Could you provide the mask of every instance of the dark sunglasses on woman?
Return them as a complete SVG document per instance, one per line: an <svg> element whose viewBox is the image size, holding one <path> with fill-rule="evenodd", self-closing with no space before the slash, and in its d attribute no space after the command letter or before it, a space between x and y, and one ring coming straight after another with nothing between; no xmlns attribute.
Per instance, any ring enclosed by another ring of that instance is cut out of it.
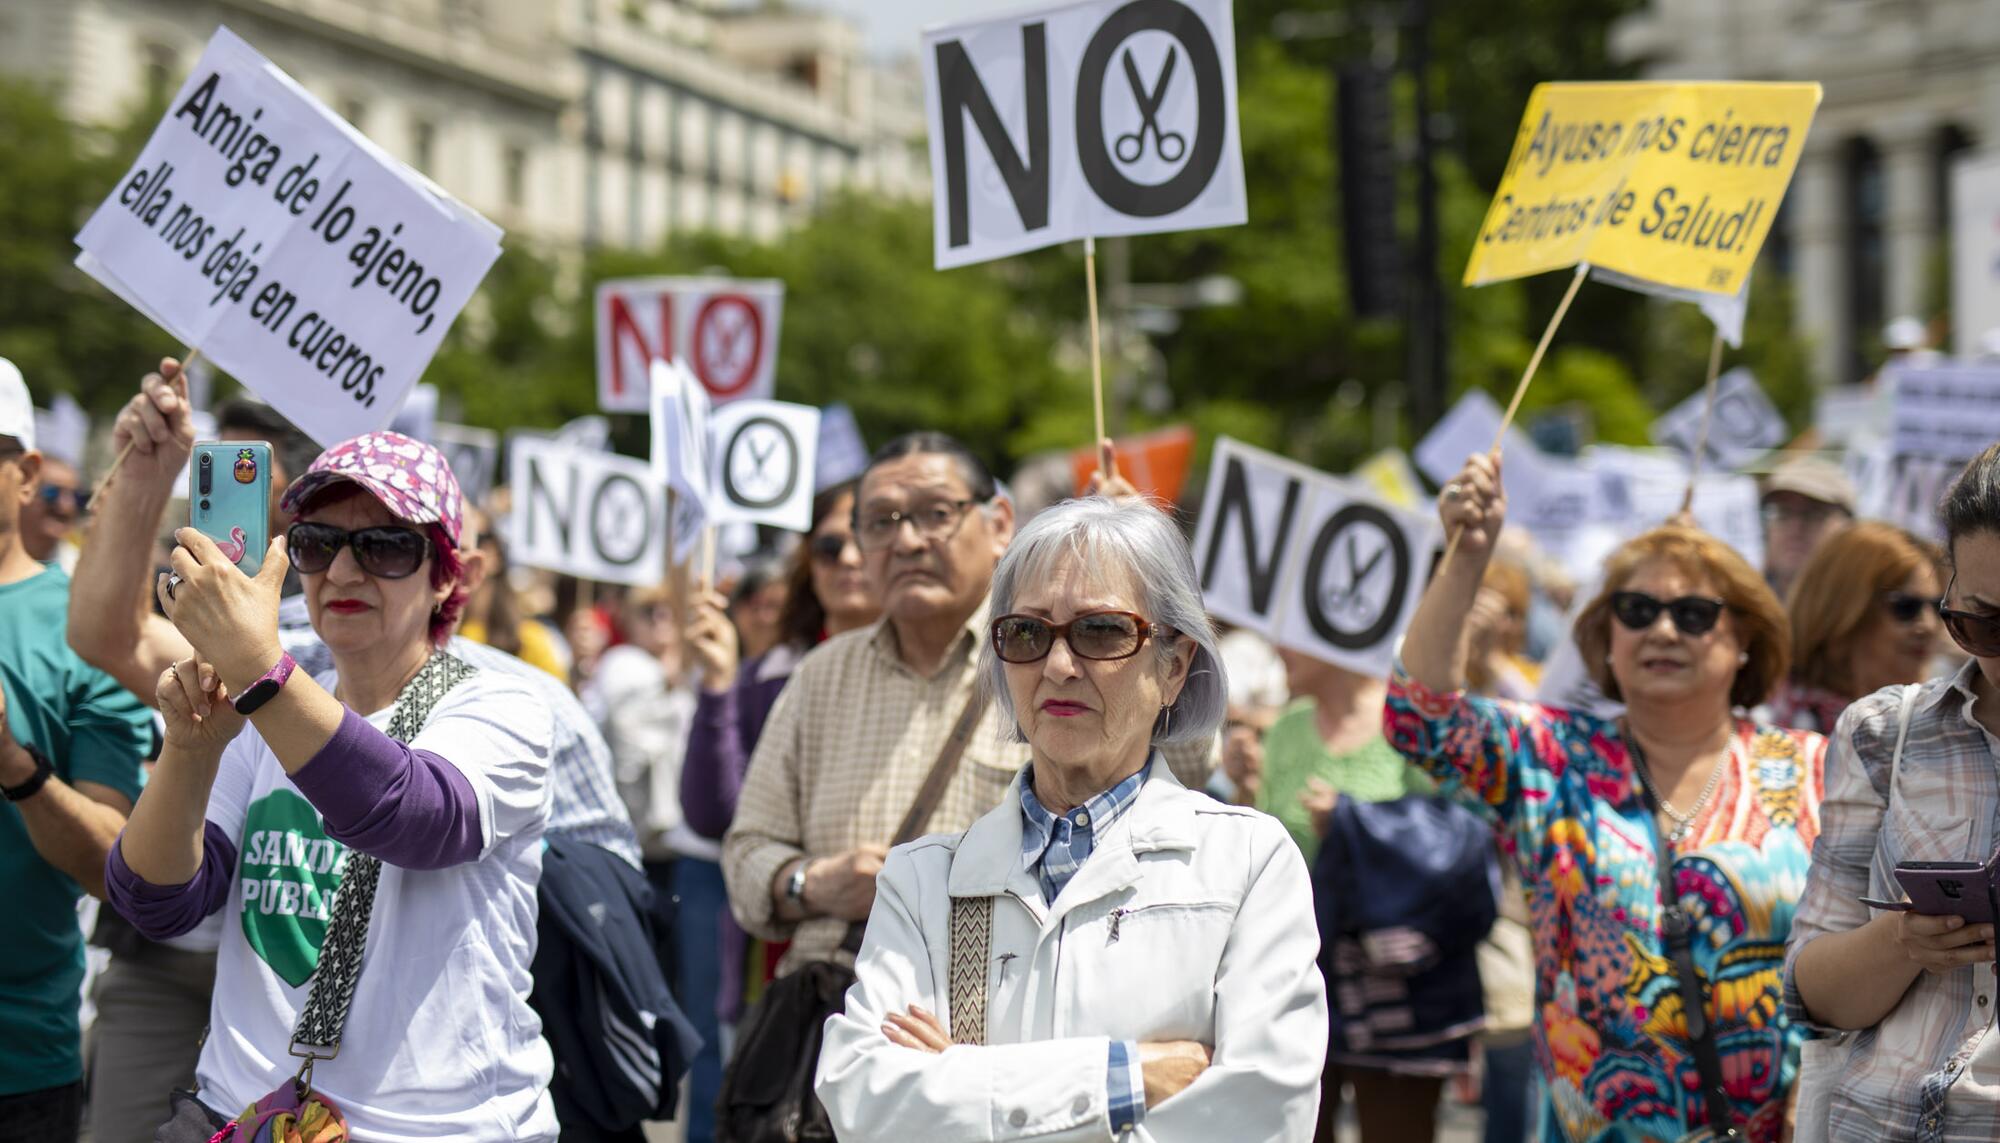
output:
<svg viewBox="0 0 2000 1143"><path fill-rule="evenodd" d="M1035 616L1007 615L993 621L991 632L996 655L1006 663L1028 663L1042 660L1050 653L1057 638L1063 639L1075 657L1097 661L1114 661L1134 656L1149 637L1171 638L1175 633L1172 629L1150 623L1138 614L1119 611L1104 611L1082 614L1065 623L1055 624Z"/></svg>
<svg viewBox="0 0 2000 1143"><path fill-rule="evenodd" d="M351 531L323 523L297 522L287 530L288 551L292 566L302 574L319 574L327 570L343 547L350 547L361 570L372 576L385 579L405 578L419 570L430 551L430 539L423 533L407 526L377 526Z"/></svg>
<svg viewBox="0 0 2000 1143"><path fill-rule="evenodd" d="M1885 606L1893 620L1900 625L1913 625L1932 605L1932 601L1904 592L1896 591L1885 594Z"/></svg>
<svg viewBox="0 0 2000 1143"><path fill-rule="evenodd" d="M1958 610L1947 607L1944 599L1937 603L1938 614L1955 642L1970 655L1981 658L2000 657L2000 616ZM1947 587L1945 599L1949 599L1955 583L1955 574Z"/></svg>
<svg viewBox="0 0 2000 1143"><path fill-rule="evenodd" d="M1727 604L1723 599L1689 595L1665 602L1649 594L1631 591L1613 593L1611 604L1613 615L1624 626L1633 631L1643 631L1654 625L1663 610L1667 613L1680 633L1691 637L1705 634L1714 627Z"/></svg>

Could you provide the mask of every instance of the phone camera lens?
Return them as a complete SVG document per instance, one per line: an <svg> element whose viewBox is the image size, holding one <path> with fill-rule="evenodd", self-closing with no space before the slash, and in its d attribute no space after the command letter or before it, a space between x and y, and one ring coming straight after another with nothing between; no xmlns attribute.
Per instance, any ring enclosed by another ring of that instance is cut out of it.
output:
<svg viewBox="0 0 2000 1143"><path fill-rule="evenodd" d="M202 511L208 511L211 507L211 501L204 499L199 502L199 506Z"/></svg>

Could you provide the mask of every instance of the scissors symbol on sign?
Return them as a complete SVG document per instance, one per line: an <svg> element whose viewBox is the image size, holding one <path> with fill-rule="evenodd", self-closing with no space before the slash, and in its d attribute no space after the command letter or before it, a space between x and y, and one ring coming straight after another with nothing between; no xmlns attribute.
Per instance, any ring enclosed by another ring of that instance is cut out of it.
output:
<svg viewBox="0 0 2000 1143"><path fill-rule="evenodd" d="M1136 163L1144 154L1146 133L1150 130L1154 137L1156 150L1162 160L1169 163L1177 162L1186 154L1187 146L1185 136L1176 131L1165 131L1158 122L1158 114L1177 62L1177 48L1169 47L1165 61L1154 87L1148 93L1130 48L1123 55L1123 67L1141 116L1141 122L1137 131L1119 136L1114 142L1114 154L1121 163Z"/></svg>
<svg viewBox="0 0 2000 1143"><path fill-rule="evenodd" d="M1380 564L1387 553L1387 548L1379 548L1364 562L1360 560L1354 538L1351 534L1347 537L1346 558L1350 574L1348 587L1327 593L1329 608L1357 614L1365 613L1371 605L1362 592L1365 583Z"/></svg>

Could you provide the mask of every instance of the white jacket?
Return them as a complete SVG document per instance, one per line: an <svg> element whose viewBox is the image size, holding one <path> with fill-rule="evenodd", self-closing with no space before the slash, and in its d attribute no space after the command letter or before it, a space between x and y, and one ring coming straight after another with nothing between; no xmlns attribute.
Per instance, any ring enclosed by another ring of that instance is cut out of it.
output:
<svg viewBox="0 0 2000 1143"><path fill-rule="evenodd" d="M1328 1034L1328 1015L1311 890L1302 856L1275 818L1187 791L1163 764L1155 765L1133 804L1096 843L1092 854L1050 907L1022 861L1018 776L1000 805L960 836L931 836L893 849L883 869L844 1014L828 1019L816 1085L842 1143L992 1143L1005 1140L1110 1140L1106 1079L1109 1040L1196 1040L1213 1048L1213 1064L1185 1091L1147 1111L1131 1140L1188 1143L1312 1140ZM917 1005L947 1021L950 897L994 896L986 1044L933 1054L894 1045L880 1031L887 1015Z"/></svg>

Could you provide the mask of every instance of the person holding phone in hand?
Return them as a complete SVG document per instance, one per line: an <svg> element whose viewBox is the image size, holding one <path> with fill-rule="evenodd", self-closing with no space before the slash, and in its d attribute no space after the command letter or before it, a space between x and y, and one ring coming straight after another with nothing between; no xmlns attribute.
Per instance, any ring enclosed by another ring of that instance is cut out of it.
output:
<svg viewBox="0 0 2000 1143"><path fill-rule="evenodd" d="M1439 515L1458 548L1429 584L1405 639L1388 691L1384 729L1392 744L1495 824L1527 894L1535 954L1536 1056L1547 1084L1542 1138L1567 1141L1735 1138L1775 1142L1782 1134L1805 1030L1787 1019L1780 992L1780 959L1817 831L1825 740L1814 733L1770 728L1733 713L1759 705L1786 671L1790 635L1785 613L1759 573L1719 539L1684 524L1663 525L1626 542L1606 559L1602 590L1580 614L1573 634L1594 682L1627 710L1623 717L1478 696L1466 690L1467 623L1506 516L1499 457L1475 454L1442 492Z"/></svg>
<svg viewBox="0 0 2000 1143"><path fill-rule="evenodd" d="M1946 536L1947 586L1938 610L1947 631L1971 659L1955 673L1915 686L1885 688L1847 708L1832 737L1824 826L1788 951L1785 1000L1793 1018L1829 1033L1854 1031L1829 1053L1825 1138L1836 1140L1993 1138L2000 1130L2000 1045L1993 1028L1997 1009L1994 929L1984 875L1963 877L1971 918L1938 910L1942 900L1926 890L1938 880L1913 866L1943 862L1987 864L2000 838L2000 792L1996 792L1996 733L2000 733L2000 445L1966 466L1939 508ZM1899 903L1906 894L1928 904L1923 912L1870 905Z"/></svg>

